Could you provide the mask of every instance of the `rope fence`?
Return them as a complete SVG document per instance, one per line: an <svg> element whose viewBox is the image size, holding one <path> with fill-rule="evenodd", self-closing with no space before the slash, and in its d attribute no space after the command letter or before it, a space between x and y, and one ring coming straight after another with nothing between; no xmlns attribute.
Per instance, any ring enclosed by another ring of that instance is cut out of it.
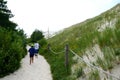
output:
<svg viewBox="0 0 120 80"><path fill-rule="evenodd" d="M51 47L49 48L51 52L55 54L59 54L65 52L64 50L59 52L56 52L51 49Z"/></svg>
<svg viewBox="0 0 120 80"><path fill-rule="evenodd" d="M81 59L79 60L81 60L87 64L88 66L92 66L91 67L99 70L106 74L107 74L112 77L117 78L115 79L120 80L120 78L119 78L112 74L107 72L102 69L98 67L93 65L94 64L87 63L89 62L84 61L84 59L82 58L73 51L70 49L71 53L72 53L79 58Z"/></svg>
<svg viewBox="0 0 120 80"><path fill-rule="evenodd" d="M77 56L80 60L86 63L87 65L88 66L103 72L104 73L118 80L120 80L120 78L119 78L116 76L106 71L105 71L102 69L96 66L95 66L92 64L86 61L76 53L72 50L68 48L70 47L67 45L65 46L65 50L64 50L60 52L56 52L51 49L50 45L48 45L48 50L55 54L59 54L64 52L65 54L65 63L66 69L69 63L68 60L68 56L69 52L68 54L69 50L73 55Z"/></svg>

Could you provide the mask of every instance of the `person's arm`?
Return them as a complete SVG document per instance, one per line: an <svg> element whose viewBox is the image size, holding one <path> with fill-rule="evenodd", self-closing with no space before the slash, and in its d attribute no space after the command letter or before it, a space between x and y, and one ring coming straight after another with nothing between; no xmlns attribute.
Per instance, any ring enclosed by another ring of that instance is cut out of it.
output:
<svg viewBox="0 0 120 80"><path fill-rule="evenodd" d="M28 50L29 53L31 48Z"/></svg>

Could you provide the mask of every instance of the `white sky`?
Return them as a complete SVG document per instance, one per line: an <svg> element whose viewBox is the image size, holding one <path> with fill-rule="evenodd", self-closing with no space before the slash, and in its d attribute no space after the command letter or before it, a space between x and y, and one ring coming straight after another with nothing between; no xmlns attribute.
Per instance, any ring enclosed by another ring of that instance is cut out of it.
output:
<svg viewBox="0 0 120 80"><path fill-rule="evenodd" d="M23 29L27 35L31 35L34 30L37 29L42 30L40 31L46 32L48 30L48 26L50 31L58 31L63 29L72 25L93 17L98 15L103 12L111 8L117 4L118 3L120 3L120 0L7 0L8 2L8 8L11 9L12 13L15 15L14 18L10 19L12 20L18 24L19 28Z"/></svg>

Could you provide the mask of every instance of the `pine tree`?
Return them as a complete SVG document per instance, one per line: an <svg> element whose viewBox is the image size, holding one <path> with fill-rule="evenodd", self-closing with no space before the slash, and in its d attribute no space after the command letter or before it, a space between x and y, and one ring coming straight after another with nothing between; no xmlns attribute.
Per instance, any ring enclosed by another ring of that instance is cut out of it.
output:
<svg viewBox="0 0 120 80"><path fill-rule="evenodd" d="M7 5L7 1L1 0L0 1L0 27L3 27L10 30L13 29L11 30L15 30L15 29L17 25L18 24L11 22L13 21L8 20L13 17L13 15L9 9L8 9Z"/></svg>
<svg viewBox="0 0 120 80"><path fill-rule="evenodd" d="M43 31L40 31L36 29L32 34L31 36L31 40L32 42L36 42L44 38L44 36L42 32Z"/></svg>

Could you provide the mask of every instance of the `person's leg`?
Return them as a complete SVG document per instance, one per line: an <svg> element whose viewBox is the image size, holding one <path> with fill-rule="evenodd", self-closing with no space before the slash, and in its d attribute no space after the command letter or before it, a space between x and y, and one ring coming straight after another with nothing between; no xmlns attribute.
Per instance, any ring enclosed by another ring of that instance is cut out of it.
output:
<svg viewBox="0 0 120 80"><path fill-rule="evenodd" d="M34 62L33 61L34 55L32 54L30 54L30 64Z"/></svg>
<svg viewBox="0 0 120 80"><path fill-rule="evenodd" d="M38 59L38 54L39 50L37 48L36 56Z"/></svg>
<svg viewBox="0 0 120 80"><path fill-rule="evenodd" d="M34 61L34 55L32 58L32 64Z"/></svg>
<svg viewBox="0 0 120 80"><path fill-rule="evenodd" d="M30 65L32 62L32 57L30 57Z"/></svg>
<svg viewBox="0 0 120 80"><path fill-rule="evenodd" d="M38 58L38 53L36 53L36 58Z"/></svg>
<svg viewBox="0 0 120 80"><path fill-rule="evenodd" d="M35 56L37 59L37 49L35 49Z"/></svg>

